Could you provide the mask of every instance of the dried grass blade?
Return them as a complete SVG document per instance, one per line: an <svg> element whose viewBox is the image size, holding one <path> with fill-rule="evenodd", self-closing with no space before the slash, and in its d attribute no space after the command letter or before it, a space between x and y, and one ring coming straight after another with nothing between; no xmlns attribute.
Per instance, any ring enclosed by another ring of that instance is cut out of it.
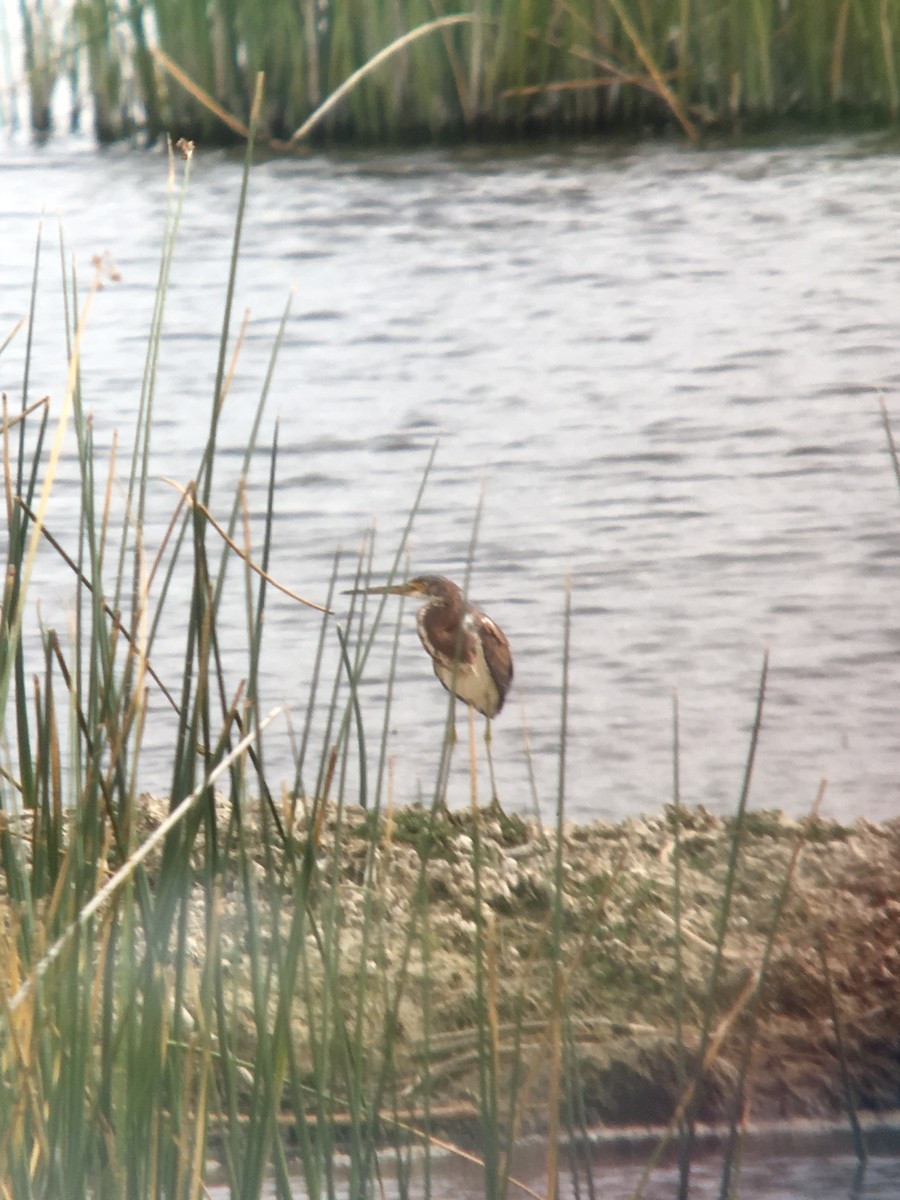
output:
<svg viewBox="0 0 900 1200"><path fill-rule="evenodd" d="M207 92L198 85L159 47L150 47L150 52L162 68L196 100L211 112L230 129L244 139L250 138L250 131L246 126L220 106Z"/></svg>
<svg viewBox="0 0 900 1200"><path fill-rule="evenodd" d="M477 18L472 14L456 14L435 19L417 27L390 43L349 76L303 123L292 136L286 145L295 145L304 139L339 102L358 85L361 80L410 44L436 31L455 25L474 22Z"/></svg>

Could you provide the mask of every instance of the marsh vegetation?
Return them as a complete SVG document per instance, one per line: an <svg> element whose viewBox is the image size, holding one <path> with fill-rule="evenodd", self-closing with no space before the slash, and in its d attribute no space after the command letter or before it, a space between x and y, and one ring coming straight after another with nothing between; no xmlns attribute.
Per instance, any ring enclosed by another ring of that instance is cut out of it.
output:
<svg viewBox="0 0 900 1200"><path fill-rule="evenodd" d="M243 138L258 71L265 72L268 91L259 131L264 140L293 146L314 138L376 142L610 132L640 133L670 126L692 141L708 128L736 132L791 121L832 127L842 121L879 127L896 120L899 105L900 1L863 4L850 0L745 0L724 4L703 0L666 0L652 4L627 0L482 0L455 10L425 0L274 0L268 4L162 0L134 6L114 0L81 0L63 21L44 4L23 6L25 55L32 129L47 133L52 121L52 93L62 83L72 88L72 119L81 122L88 99L97 138L187 136L209 143ZM348 80L356 81L337 104L329 101Z"/></svg>

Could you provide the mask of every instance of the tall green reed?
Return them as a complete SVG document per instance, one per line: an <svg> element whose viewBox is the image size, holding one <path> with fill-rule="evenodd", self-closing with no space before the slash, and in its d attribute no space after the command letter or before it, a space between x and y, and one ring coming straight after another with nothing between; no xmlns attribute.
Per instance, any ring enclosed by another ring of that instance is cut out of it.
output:
<svg viewBox="0 0 900 1200"><path fill-rule="evenodd" d="M704 1079L702 1067L709 1049L719 1002L719 984L733 899L745 817L760 734L768 673L769 657L766 651L763 662L758 689L756 707L742 784L735 817L721 903L718 911L714 955L710 970L708 990L702 1015L697 1056L701 1069L695 1078L693 1092L685 1112L685 1136L680 1147L680 1159L679 1200L685 1200L688 1195L696 1112L703 1093Z"/></svg>

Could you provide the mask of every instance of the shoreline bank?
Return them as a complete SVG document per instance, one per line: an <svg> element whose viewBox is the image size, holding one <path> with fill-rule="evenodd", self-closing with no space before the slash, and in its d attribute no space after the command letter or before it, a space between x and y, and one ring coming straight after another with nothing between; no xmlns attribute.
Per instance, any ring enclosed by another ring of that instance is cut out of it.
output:
<svg viewBox="0 0 900 1200"><path fill-rule="evenodd" d="M337 922L342 980L357 986L362 956L366 956L366 1052L378 1057L388 1007L395 996L393 1063L404 1112L414 1113L428 1094L433 1130L464 1136L477 1110L477 955L487 947L491 1011L502 1059L516 1037L522 1060L522 1133L546 1124L548 1044L555 972L550 932L555 902L555 833L520 817L489 810L469 811L443 814L433 824L426 809L400 809L376 816L353 806L329 807L321 823L310 911ZM739 839L732 900L711 1019L711 1035L722 1043L709 1061L697 1117L705 1121L727 1120L742 1057L750 1055L744 1110L747 1120L841 1119L848 1111L839 1053L842 1049L858 1111L880 1113L900 1107L900 821L846 825L820 819L798 822L771 811L746 813ZM700 1041L734 824L701 808L679 810L677 853L675 809L653 817L564 827L559 966L565 981L564 1010L576 1056L580 1101L587 1126L665 1125L675 1111ZM229 971L239 991L244 900L225 875L223 882L223 943L229 950ZM799 855L764 979L755 987L777 900L799 838ZM271 886L272 861L253 848L251 819L247 843L261 897ZM145 819L151 829L168 811L162 802L146 800ZM199 967L203 961L202 919L190 940ZM298 852L306 840L306 819L300 816L293 833ZM680 938L675 914L675 862L680 876ZM247 1000L247 1053L252 1057L252 1007ZM430 1058L426 1079L421 1061L426 1044ZM290 879L282 896L290 904Z"/></svg>

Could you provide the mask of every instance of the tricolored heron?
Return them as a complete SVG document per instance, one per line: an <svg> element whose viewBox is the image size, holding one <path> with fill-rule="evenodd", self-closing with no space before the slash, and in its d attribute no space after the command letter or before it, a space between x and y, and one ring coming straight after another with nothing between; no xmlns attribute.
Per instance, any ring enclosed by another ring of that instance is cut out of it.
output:
<svg viewBox="0 0 900 1200"><path fill-rule="evenodd" d="M447 690L487 718L486 742L493 797L496 802L496 789L490 749L490 722L501 710L513 679L512 656L507 638L493 620L464 598L460 586L446 577L430 574L415 577L402 584L353 589L368 594L387 594L413 597L425 601L416 613L417 629L421 642L431 658L436 676ZM451 728L451 741L456 739Z"/></svg>
<svg viewBox="0 0 900 1200"><path fill-rule="evenodd" d="M513 678L512 659L508 640L494 621L465 599L459 586L448 578L437 575L421 575L399 585L370 587L356 590L371 594L388 594L415 597L426 601L417 611L417 630L422 643L432 660L436 676L446 689L490 720L500 712Z"/></svg>

